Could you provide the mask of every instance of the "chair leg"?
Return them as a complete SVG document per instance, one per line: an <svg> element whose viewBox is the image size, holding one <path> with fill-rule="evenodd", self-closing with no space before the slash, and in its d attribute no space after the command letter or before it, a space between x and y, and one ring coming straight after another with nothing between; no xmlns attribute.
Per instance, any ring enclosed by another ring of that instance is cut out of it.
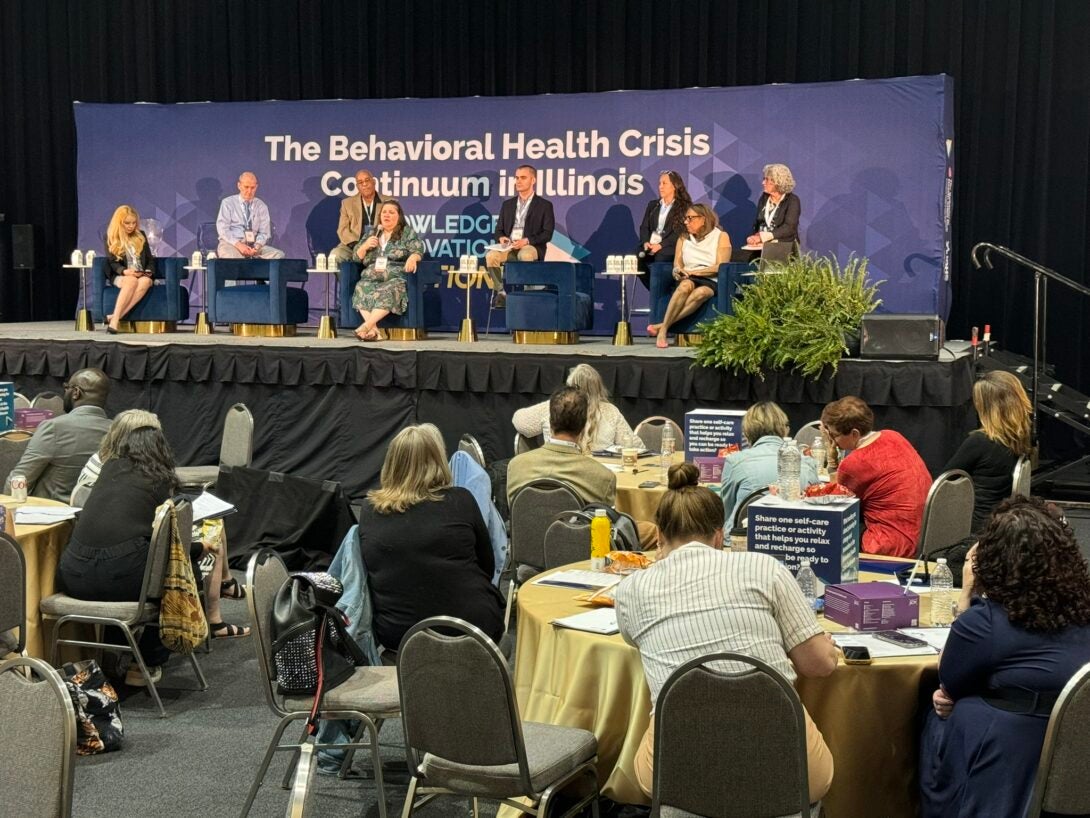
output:
<svg viewBox="0 0 1090 818"><path fill-rule="evenodd" d="M247 818L258 790L261 785L284 732L293 719L289 718L283 718L278 725L269 744L265 755L249 791L246 802L239 818Z"/></svg>
<svg viewBox="0 0 1090 818"><path fill-rule="evenodd" d="M125 636L128 642L134 658L137 662L145 681L146 690L153 699L159 710L161 719L167 717L163 704L136 641L134 634L126 624L121 623L121 629Z"/></svg>
<svg viewBox="0 0 1090 818"><path fill-rule="evenodd" d="M472 797L472 810L473 818L479 818L479 799L476 797Z"/></svg>
<svg viewBox="0 0 1090 818"><path fill-rule="evenodd" d="M384 787L382 762L379 745L378 732L375 723L368 719L366 723L371 742L371 752L375 778L376 797L378 802L379 818L387 818L387 808Z"/></svg>
<svg viewBox="0 0 1090 818"><path fill-rule="evenodd" d="M189 658L200 686L200 691L206 691L209 687L208 683L198 662L195 653L195 652L189 654Z"/></svg>
<svg viewBox="0 0 1090 818"><path fill-rule="evenodd" d="M511 616L518 591L518 586L516 580L512 578L509 589L504 619L504 632L506 633L509 628Z"/></svg>
<svg viewBox="0 0 1090 818"><path fill-rule="evenodd" d="M308 734L305 720L303 730L295 749L292 752L284 778L281 784L281 788L286 790L290 789L293 776L300 757L300 751L297 747L305 742Z"/></svg>
<svg viewBox="0 0 1090 818"><path fill-rule="evenodd" d="M411 777L407 790L406 796L402 812L402 818L411 818L412 813L414 808L415 794L419 783L418 779L415 775Z"/></svg>

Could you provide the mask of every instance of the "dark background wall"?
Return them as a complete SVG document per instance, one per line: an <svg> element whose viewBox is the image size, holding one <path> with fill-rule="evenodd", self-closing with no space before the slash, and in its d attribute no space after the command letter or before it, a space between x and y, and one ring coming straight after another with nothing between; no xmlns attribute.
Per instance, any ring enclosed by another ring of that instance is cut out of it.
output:
<svg viewBox="0 0 1090 818"><path fill-rule="evenodd" d="M414 97L528 94L843 80L946 72L955 78L954 306L949 334L966 338L969 325L990 323L1001 344L1020 352L1030 351L1032 278L1021 270L972 271L969 247L983 240L1004 244L1086 284L1090 115L1090 4L1073 0L786 0L554 0L549 3L433 0L294 0L6 0L0 4L0 209L10 223L35 223L43 236L34 292L34 319L70 317L76 300L75 278L59 266L75 244L77 211L72 101L105 102ZM1062 378L1090 392L1086 339L1090 337L1090 303L1052 288L1048 355ZM30 319L26 273L0 279L0 312L6 321Z"/></svg>

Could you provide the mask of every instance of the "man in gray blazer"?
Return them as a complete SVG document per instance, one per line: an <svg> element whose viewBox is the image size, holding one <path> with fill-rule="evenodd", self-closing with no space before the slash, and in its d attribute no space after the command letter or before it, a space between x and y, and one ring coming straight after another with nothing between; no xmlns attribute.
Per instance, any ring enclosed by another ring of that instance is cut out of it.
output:
<svg viewBox="0 0 1090 818"><path fill-rule="evenodd" d="M364 236L364 230L378 224L379 211L382 203L390 199L377 193L375 179L369 171L361 169L354 174L359 194L342 199L337 233L341 243L329 252L329 259L337 267L344 261L359 260L353 256L353 247Z"/></svg>
<svg viewBox="0 0 1090 818"><path fill-rule="evenodd" d="M64 405L66 414L44 421L36 430L19 462L12 472L26 475L29 494L67 503L80 473L90 457L96 452L111 423L103 410L111 384L105 373L98 369L82 369L73 374L64 386Z"/></svg>

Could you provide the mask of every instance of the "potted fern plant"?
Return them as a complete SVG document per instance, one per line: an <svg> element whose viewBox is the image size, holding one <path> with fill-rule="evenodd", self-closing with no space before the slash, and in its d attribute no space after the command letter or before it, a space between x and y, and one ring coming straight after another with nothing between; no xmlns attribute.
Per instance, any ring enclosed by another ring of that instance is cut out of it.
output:
<svg viewBox="0 0 1090 818"><path fill-rule="evenodd" d="M703 366L722 368L762 376L765 369L792 369L808 377L817 377L827 365L835 371L853 338L856 346L862 318L880 305L877 295L878 282L868 281L867 259L852 256L842 268L836 258L803 254L787 261L745 286L743 296L734 300L734 315L720 315L701 326L702 339L696 348L696 360Z"/></svg>

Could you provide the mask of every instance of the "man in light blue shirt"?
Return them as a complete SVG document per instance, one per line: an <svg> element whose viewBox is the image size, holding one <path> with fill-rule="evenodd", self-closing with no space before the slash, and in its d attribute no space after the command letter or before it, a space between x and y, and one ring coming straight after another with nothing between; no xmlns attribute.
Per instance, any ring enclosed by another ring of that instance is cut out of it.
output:
<svg viewBox="0 0 1090 818"><path fill-rule="evenodd" d="M776 482L778 475L778 454L784 437L789 435L790 429L787 416L775 402L765 401L752 405L742 419L742 433L750 448L729 455L724 461L719 493L723 501L728 532L733 525L734 517L740 504L752 492ZM813 459L807 455L801 458L800 485L803 490L818 481L817 467Z"/></svg>
<svg viewBox="0 0 1090 818"><path fill-rule="evenodd" d="M217 257L229 259L250 258L279 259L284 257L283 251L267 245L271 232L271 221L269 211L265 203L256 197L258 182L256 175L251 172L245 172L240 175L237 185L240 195L228 197L222 200L217 220L218 243Z"/></svg>

